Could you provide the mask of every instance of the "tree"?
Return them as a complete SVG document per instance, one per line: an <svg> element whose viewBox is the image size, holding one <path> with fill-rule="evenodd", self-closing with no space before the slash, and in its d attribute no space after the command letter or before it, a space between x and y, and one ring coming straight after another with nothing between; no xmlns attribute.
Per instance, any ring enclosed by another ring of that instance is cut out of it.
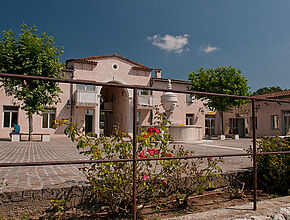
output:
<svg viewBox="0 0 290 220"><path fill-rule="evenodd" d="M235 95L248 96L250 95L249 88L247 79L242 75L240 70L235 68L231 66L225 66L227 67L205 68L199 67L196 71L189 74L189 78L191 85L188 89L193 91L197 91L215 93ZM208 99L207 106L215 109L220 112L222 120L223 120L223 116L222 112L226 112L231 110L235 106L240 106L248 101L244 99L240 99L225 97L208 96L196 95L197 98L204 98ZM223 122L222 123L222 134L223 132Z"/></svg>
<svg viewBox="0 0 290 220"><path fill-rule="evenodd" d="M60 57L63 52L63 50L56 47L53 38L45 33L39 35L35 26L29 28L26 24L22 24L21 33L18 35L14 34L12 30L4 31L0 43L0 72L12 74L52 77L57 78L61 78L61 72L64 66L60 61ZM32 123L32 114L41 114L51 108L60 101L59 94L61 90L56 83L33 80L23 80L12 78L4 78L0 87L4 87L6 92L12 93L14 98L14 103L20 106L22 109L26 111L29 121L29 141L33 130Z"/></svg>
<svg viewBox="0 0 290 220"><path fill-rule="evenodd" d="M284 90L280 87L278 86L273 86L271 87L264 87L259 89L252 93L252 95L258 95L270 93L276 92L280 92Z"/></svg>

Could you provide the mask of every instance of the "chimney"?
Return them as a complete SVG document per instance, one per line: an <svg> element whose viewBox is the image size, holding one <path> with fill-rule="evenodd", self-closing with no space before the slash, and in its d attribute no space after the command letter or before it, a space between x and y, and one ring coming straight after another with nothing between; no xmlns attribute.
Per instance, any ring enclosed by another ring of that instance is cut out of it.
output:
<svg viewBox="0 0 290 220"><path fill-rule="evenodd" d="M161 78L161 69L154 69L154 77L157 78Z"/></svg>

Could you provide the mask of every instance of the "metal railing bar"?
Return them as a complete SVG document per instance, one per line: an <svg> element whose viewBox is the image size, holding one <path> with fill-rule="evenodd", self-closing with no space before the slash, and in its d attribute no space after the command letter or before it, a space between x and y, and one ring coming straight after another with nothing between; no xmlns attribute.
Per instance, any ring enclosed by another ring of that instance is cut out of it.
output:
<svg viewBox="0 0 290 220"><path fill-rule="evenodd" d="M256 125L255 108L255 101L253 98L252 103L252 130L253 148L253 210L256 211L257 209L257 173L257 157L256 140Z"/></svg>
<svg viewBox="0 0 290 220"><path fill-rule="evenodd" d="M58 165L65 165L82 164L103 163L110 163L129 162L133 162L133 159L128 158L130 159L116 159L94 160L87 160L65 161L59 161L37 162L30 162L8 163L0 163L0 167L4 167L23 166L37 166ZM154 161L159 160L164 160L183 159L187 159L208 158L214 158L233 157L248 156L252 156L255 154L251 153L242 153L244 154L238 153L240 154L223 154L201 155L184 156L176 157L167 157L145 158L136 158L136 161L146 161L150 160ZM286 154L290 154L290 151L285 151L281 152L269 152L257 153L257 155L265 155Z"/></svg>

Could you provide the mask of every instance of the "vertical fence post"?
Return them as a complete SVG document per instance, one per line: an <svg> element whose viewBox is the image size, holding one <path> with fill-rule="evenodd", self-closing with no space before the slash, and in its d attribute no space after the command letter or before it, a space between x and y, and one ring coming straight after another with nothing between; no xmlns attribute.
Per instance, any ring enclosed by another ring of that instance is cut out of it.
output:
<svg viewBox="0 0 290 220"><path fill-rule="evenodd" d="M133 219L136 220L137 218L137 214L136 195L136 182L137 176L136 171L137 163L136 159L137 147L137 107L138 103L137 96L137 88L134 88L133 101L133 204L132 211Z"/></svg>
<svg viewBox="0 0 290 220"><path fill-rule="evenodd" d="M256 100L252 99L252 126L253 144L253 209L254 211L257 210L257 164L256 159L257 161L256 142L256 124L255 107L255 101Z"/></svg>

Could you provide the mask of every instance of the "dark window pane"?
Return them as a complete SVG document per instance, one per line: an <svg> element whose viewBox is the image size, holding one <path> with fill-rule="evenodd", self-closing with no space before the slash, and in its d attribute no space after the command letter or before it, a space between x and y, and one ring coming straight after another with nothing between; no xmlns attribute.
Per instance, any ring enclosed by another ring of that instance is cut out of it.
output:
<svg viewBox="0 0 290 220"><path fill-rule="evenodd" d="M44 113L42 117L43 117L42 126L44 128L48 128L48 114Z"/></svg>
<svg viewBox="0 0 290 220"><path fill-rule="evenodd" d="M52 114L51 112L50 117L50 128L54 128L53 127L55 123L55 114Z"/></svg>
<svg viewBox="0 0 290 220"><path fill-rule="evenodd" d="M13 111L18 111L18 107L12 106L3 106L3 110L6 111L12 110Z"/></svg>
<svg viewBox="0 0 290 220"><path fill-rule="evenodd" d="M4 120L3 127L10 127L10 112L4 112Z"/></svg>
<svg viewBox="0 0 290 220"><path fill-rule="evenodd" d="M12 125L15 124L19 123L18 122L18 113L16 112L12 112Z"/></svg>

